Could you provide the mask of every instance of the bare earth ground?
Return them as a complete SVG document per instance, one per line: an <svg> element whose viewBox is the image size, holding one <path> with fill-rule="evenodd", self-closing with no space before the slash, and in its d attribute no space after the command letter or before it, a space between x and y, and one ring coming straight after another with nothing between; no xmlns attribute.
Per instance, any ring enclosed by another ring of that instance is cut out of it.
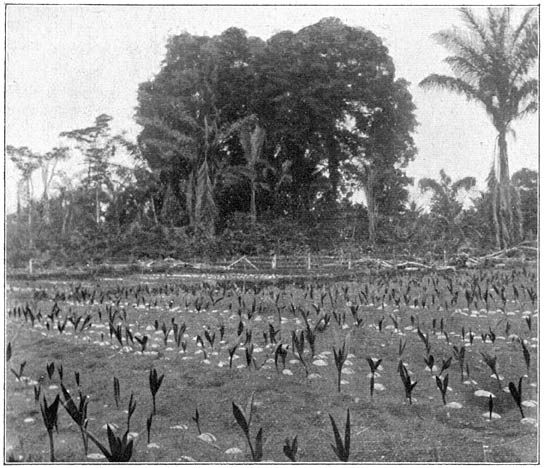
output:
<svg viewBox="0 0 544 468"><path fill-rule="evenodd" d="M6 367L5 439L10 460L49 461L48 437L33 390L39 384L50 403L61 389L58 371L50 380L46 370L47 363L63 364L64 385L76 394L75 372L80 372L82 392L90 396L88 429L106 443L105 423L116 424L121 435L126 427L128 399L133 391L137 406L131 425L135 444L133 462L249 462L249 447L232 413L232 401L243 407L255 391L254 416L250 426L253 438L261 426L264 434L264 461L288 462L282 450L286 437L298 436L300 462L337 462L331 446L334 440L328 414L333 416L343 432L347 408L351 414L351 462L538 462L537 396L538 304L530 300L527 289L536 289L536 272L519 269L505 271L475 271L444 274L399 273L385 278L379 275L360 277L354 282L327 282L277 286L264 284L202 285L198 281L214 282L207 276L189 280L161 275L74 281L7 281L6 343L11 342L12 356ZM59 408L58 434L54 434L56 459L65 462L91 462L99 451L90 441L90 458L85 456L79 430L63 408ZM453 346L465 345L470 377L462 376L456 358L442 375L449 374L448 403L457 402L462 408L445 407L431 371L425 367L425 346L416 331L418 325L429 338L437 375L444 360L453 355ZM324 331L317 331L314 358L306 342L303 356L308 372L292 352L291 331L306 328L299 307L308 312L311 326L315 326L320 315L336 313ZM150 339L144 354L123 335L123 347L109 332L107 307L119 311L112 322ZM149 446L145 426L153 405L147 377L153 368L166 376L157 395L157 414L153 417ZM281 331L277 338L289 346L285 373L282 365L274 367L274 347L263 336L270 324ZM408 403L398 371L399 342L407 342L401 357L417 382L412 406ZM332 351L346 340L350 355L344 367L340 394L336 389L336 370ZM161 326L173 323L186 323L186 352L175 344L171 331L165 344ZM524 421L511 395L502 389L527 374L523 383ZM487 286L494 300L468 304L464 293L477 283L482 291ZM91 327L77 332L69 320L62 334L57 327L67 317L92 315ZM371 400L368 356L383 359L374 396ZM247 368L244 343L247 329L252 330L255 364ZM493 411L502 417L490 421L486 416L489 400L474 393L484 389L496 395ZM496 355L501 382L494 379L480 352ZM199 437L193 417L198 407L202 432L212 434L216 440L208 442ZM41 318L33 323L15 311L28 305L34 315L41 311ZM113 376L120 380L121 400L118 408L114 402ZM518 338L525 341L532 357L528 371ZM230 370L228 348L240 341ZM17 370L22 362L27 362L20 382L9 369ZM213 348L204 336L205 328L216 335ZM356 323L349 307L357 305L360 324ZM47 318L56 302L61 311L55 317ZM204 349L195 342L197 334L203 339ZM494 344L488 336L481 340L484 333L494 333ZM245 329L238 338L239 321ZM219 327L226 329L220 343ZM216 303L209 303L208 289ZM500 299L502 286L506 302ZM255 312L250 316L255 298Z"/></svg>

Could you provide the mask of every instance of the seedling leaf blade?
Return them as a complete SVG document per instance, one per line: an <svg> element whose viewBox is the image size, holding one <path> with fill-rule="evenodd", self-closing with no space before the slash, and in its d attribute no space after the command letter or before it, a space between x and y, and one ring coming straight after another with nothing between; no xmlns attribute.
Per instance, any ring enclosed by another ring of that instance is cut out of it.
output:
<svg viewBox="0 0 544 468"><path fill-rule="evenodd" d="M244 414L242 410L234 402L232 403L233 407L233 413L236 420L239 425L243 431L246 435L247 436L249 436L249 427Z"/></svg>

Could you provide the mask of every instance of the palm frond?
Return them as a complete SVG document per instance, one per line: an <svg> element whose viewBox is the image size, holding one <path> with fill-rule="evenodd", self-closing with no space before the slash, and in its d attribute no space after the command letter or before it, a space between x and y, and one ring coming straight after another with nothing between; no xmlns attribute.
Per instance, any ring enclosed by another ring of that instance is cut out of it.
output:
<svg viewBox="0 0 544 468"><path fill-rule="evenodd" d="M448 90L464 96L468 101L475 101L483 103L486 107L491 106L490 100L484 93L465 81L461 79L444 75L435 74L431 74L419 83L419 86L425 89L431 89L435 88Z"/></svg>
<svg viewBox="0 0 544 468"><path fill-rule="evenodd" d="M488 68L488 62L486 57L483 53L484 47L482 43L473 34L469 34L456 28L451 28L453 29L441 31L432 35L432 38L439 44L445 47L456 55L463 57L470 61L474 66L476 68L480 69L482 72Z"/></svg>
<svg viewBox="0 0 544 468"><path fill-rule="evenodd" d="M524 107L521 111L519 111L515 117L515 121L523 118L530 114L532 114L538 111L538 102L536 101L532 101Z"/></svg>
<svg viewBox="0 0 544 468"><path fill-rule="evenodd" d="M451 187L452 192L455 194L461 189L468 191L473 188L476 184L476 179L473 177L467 177L460 179L453 183Z"/></svg>
<svg viewBox="0 0 544 468"><path fill-rule="evenodd" d="M511 101L516 105L528 99L531 99L531 101L538 99L539 91L539 81L536 79L531 79L526 81L518 88L512 89L512 96Z"/></svg>
<svg viewBox="0 0 544 468"><path fill-rule="evenodd" d="M421 192L424 193L429 191L432 192L434 196L438 195L443 197L444 193L444 189L441 184L437 181L433 179L429 178L423 178L419 180L418 186Z"/></svg>
<svg viewBox="0 0 544 468"><path fill-rule="evenodd" d="M524 31L527 26L529 22L532 18L536 10L535 8L529 8L525 13L519 25L518 26L514 31L512 35L512 44L515 44L523 31Z"/></svg>
<svg viewBox="0 0 544 468"><path fill-rule="evenodd" d="M480 77L483 71L483 69L476 66L473 62L466 58L461 56L451 56L444 59L444 62L448 64L458 78L462 79L473 86L477 85Z"/></svg>
<svg viewBox="0 0 544 468"><path fill-rule="evenodd" d="M477 34L487 49L492 49L492 42L486 27L475 15L469 8L463 7L459 9L463 20L470 30Z"/></svg>

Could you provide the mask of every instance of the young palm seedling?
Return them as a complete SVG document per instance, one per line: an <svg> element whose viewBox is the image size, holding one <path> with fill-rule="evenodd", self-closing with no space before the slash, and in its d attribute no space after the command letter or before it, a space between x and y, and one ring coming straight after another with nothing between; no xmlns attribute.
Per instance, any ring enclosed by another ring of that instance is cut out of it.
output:
<svg viewBox="0 0 544 468"><path fill-rule="evenodd" d="M406 347L407 342L406 338L404 341L401 337L401 339L399 339L398 353L399 359L402 355Z"/></svg>
<svg viewBox="0 0 544 468"><path fill-rule="evenodd" d="M238 346L236 343L235 345L229 348L228 347L229 359L229 368L232 368L232 364L233 358L238 347Z"/></svg>
<svg viewBox="0 0 544 468"><path fill-rule="evenodd" d="M296 351L296 355L299 360L303 366L308 377L309 372L306 364L303 358L305 340L304 339L305 336L304 331L300 331L300 336L294 331L292 331L292 340L293 350Z"/></svg>
<svg viewBox="0 0 544 468"><path fill-rule="evenodd" d="M431 348L429 336L428 334L424 334L420 329L418 326L417 333L418 335L422 341L425 347L426 353L428 355L430 354Z"/></svg>
<svg viewBox="0 0 544 468"><path fill-rule="evenodd" d="M156 413L156 395L162 383L164 376L164 374L159 377L158 376L156 369L151 369L149 376L149 384L153 402L153 415L157 414Z"/></svg>
<svg viewBox="0 0 544 468"><path fill-rule="evenodd" d="M115 403L117 408L119 408L120 394L120 383L117 377L114 376L113 381L113 390Z"/></svg>
<svg viewBox="0 0 544 468"><path fill-rule="evenodd" d="M130 431L130 422L136 408L136 402L134 401L134 397L132 391L131 394L128 407L127 416L127 433L131 432Z"/></svg>
<svg viewBox="0 0 544 468"><path fill-rule="evenodd" d="M12 368L10 368L10 370L15 376L19 382L20 382L23 375L24 369L26 365L26 361L20 364L18 372Z"/></svg>
<svg viewBox="0 0 544 468"><path fill-rule="evenodd" d="M70 394L61 382L61 387L64 399L64 402L61 402L63 406L75 423L76 423L80 430L83 443L85 456L88 454L88 439L85 430L88 424L87 415L88 397L79 392L79 401L77 406Z"/></svg>
<svg viewBox="0 0 544 468"><path fill-rule="evenodd" d="M418 382L412 382L411 377L408 372L404 364L401 360L398 367L401 379L404 386L406 398L409 400L410 406L412 403L412 392Z"/></svg>
<svg viewBox="0 0 544 468"><path fill-rule="evenodd" d="M497 382L500 389L500 377L498 373L497 366L497 358L496 356L492 356L484 352L479 353L482 355L484 361L488 366L497 380Z"/></svg>
<svg viewBox="0 0 544 468"><path fill-rule="evenodd" d="M531 316L527 316L526 318L525 316L525 320L528 327L529 331L532 331L532 318Z"/></svg>
<svg viewBox="0 0 544 468"><path fill-rule="evenodd" d="M344 439L342 439L335 421L333 417L329 414L335 440L335 444L331 446L334 452L340 461L344 462L348 462L349 458L350 450L351 429L350 424L350 413L348 408L346 418Z"/></svg>
<svg viewBox="0 0 544 468"><path fill-rule="evenodd" d="M141 347L141 350L139 350L143 353L145 351L147 344L148 340L148 336L146 335L145 335L141 338L138 336L134 336L134 338L138 343Z"/></svg>
<svg viewBox="0 0 544 468"><path fill-rule="evenodd" d="M520 340L522 347L523 354L525 363L526 364L527 372L529 372L530 362L530 352L527 346L526 345L524 340Z"/></svg>
<svg viewBox="0 0 544 468"><path fill-rule="evenodd" d="M245 348L245 354L247 367L249 370L252 363L253 363L256 369L256 364L253 356L254 350L254 345L252 344Z"/></svg>
<svg viewBox="0 0 544 468"><path fill-rule="evenodd" d="M245 412L237 405L233 401L233 414L238 424L244 433L250 449L252 461L257 462L261 461L263 455L262 430L262 426L259 430L255 439L255 447L252 443L250 433L250 427L252 416L252 411L254 396L254 392L250 398Z"/></svg>
<svg viewBox="0 0 544 468"><path fill-rule="evenodd" d="M161 328L161 329L163 333L163 340L164 346L167 346L168 342L168 338L171 330L169 327L167 327L166 323L163 322Z"/></svg>
<svg viewBox="0 0 544 468"><path fill-rule="evenodd" d="M434 364L435 361L433 355L429 355L426 357L424 357L424 361L432 376Z"/></svg>
<svg viewBox="0 0 544 468"><path fill-rule="evenodd" d="M309 313L303 313L302 315L305 322L305 323L306 328L305 333L310 349L311 353L311 357L312 359L315 355L315 343L316 337L315 328L312 328L309 323L308 318Z"/></svg>
<svg viewBox="0 0 544 468"><path fill-rule="evenodd" d="M286 363L286 358L288 353L286 349L284 349L282 344L280 343L276 348L274 355L274 360L275 364L276 372L279 372L278 367L278 360L281 360L283 368L284 369L285 369Z"/></svg>
<svg viewBox="0 0 544 468"><path fill-rule="evenodd" d="M508 387L511 395L519 409L521 414L522 420L525 416L524 415L522 404L522 381L523 377L522 376L519 380L518 386L516 388L516 385L512 382L510 382Z"/></svg>
<svg viewBox="0 0 544 468"><path fill-rule="evenodd" d="M460 368L461 377L461 381L464 381L464 371L465 351L465 347L461 345L462 346L458 347L454 345L453 347L453 351L455 359L458 361Z"/></svg>
<svg viewBox="0 0 544 468"><path fill-rule="evenodd" d="M86 431L87 436L91 439L104 455L110 463L123 463L131 460L133 449L133 440L128 440L128 429L125 433L122 438L116 435L108 423L107 428L109 448L108 450L98 439L98 438L88 431Z"/></svg>
<svg viewBox="0 0 544 468"><path fill-rule="evenodd" d="M296 435L290 443L289 438L285 438L285 444L283 447L283 451L286 457L293 462L296 463L296 456L298 449L298 442L297 437Z"/></svg>
<svg viewBox="0 0 544 468"><path fill-rule="evenodd" d="M341 348L340 346L337 351L337 349L333 347L333 352L335 363L337 370L337 391L340 392L341 380L341 375L342 369L347 358L347 353L345 341L344 341Z"/></svg>
<svg viewBox="0 0 544 468"><path fill-rule="evenodd" d="M367 361L369 365L371 373L370 382L370 395L372 399L374 391L375 375L376 371L380 365L383 359L379 359L367 358Z"/></svg>
<svg viewBox="0 0 544 468"><path fill-rule="evenodd" d="M443 404L446 405L446 396L448 389L448 385L449 375L447 374L446 373L445 377L437 376L435 377L436 383L437 386L441 393Z"/></svg>
<svg viewBox="0 0 544 468"><path fill-rule="evenodd" d="M210 334L208 330L205 330L204 333L206 339L209 343L212 350L213 350L214 343L215 341L216 333Z"/></svg>
<svg viewBox="0 0 544 468"><path fill-rule="evenodd" d="M51 405L48 405L45 395L44 394L42 403L40 407L41 412L44 424L48 433L50 450L50 460L53 464L55 462L54 447L53 430L56 429L58 433L57 421L58 415L58 407L60 400L59 394L55 399Z"/></svg>
<svg viewBox="0 0 544 468"><path fill-rule="evenodd" d="M494 397L491 393L488 397L488 414L484 414L484 416L488 417L490 421L499 417L501 417L500 416L493 412L494 405L493 400Z"/></svg>
<svg viewBox="0 0 544 468"><path fill-rule="evenodd" d="M192 418L195 423L197 427L198 434L200 435L202 434L200 426L200 417L198 409L198 406L195 411L195 416L193 417Z"/></svg>
<svg viewBox="0 0 544 468"><path fill-rule="evenodd" d="M34 392L34 396L36 404L37 403L39 403L39 401L41 393L41 386L40 384L33 386Z"/></svg>
<svg viewBox="0 0 544 468"><path fill-rule="evenodd" d="M441 369L439 373L439 375L443 375L441 374L450 367L452 361L452 357L451 356L446 360L442 359L442 364Z"/></svg>
<svg viewBox="0 0 544 468"><path fill-rule="evenodd" d="M147 441L148 446L151 442L151 430L153 418L153 414L155 413L150 413L146 421Z"/></svg>

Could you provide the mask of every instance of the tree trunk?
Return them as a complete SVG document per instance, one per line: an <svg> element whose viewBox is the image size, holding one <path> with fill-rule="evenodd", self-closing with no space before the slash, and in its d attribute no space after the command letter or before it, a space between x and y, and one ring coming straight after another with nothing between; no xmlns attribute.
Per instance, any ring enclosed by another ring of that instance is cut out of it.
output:
<svg viewBox="0 0 544 468"><path fill-rule="evenodd" d="M50 218L50 205L47 191L45 189L43 195L43 200L42 200L44 208L44 223L49 226L51 221Z"/></svg>
<svg viewBox="0 0 544 468"><path fill-rule="evenodd" d="M195 212L195 205L194 201L195 197L195 171L193 170L190 174L187 182L186 193L186 208L189 218L189 226L194 227L196 223Z"/></svg>
<svg viewBox="0 0 544 468"><path fill-rule="evenodd" d="M338 188L340 179L339 166L337 147L335 140L331 137L328 142L328 162L329 178L330 186L329 199L334 205L338 196Z"/></svg>
<svg viewBox="0 0 544 468"><path fill-rule="evenodd" d="M154 225L156 226L158 225L158 221L155 204L153 195L150 197L151 201L151 205L153 217Z"/></svg>
<svg viewBox="0 0 544 468"><path fill-rule="evenodd" d="M31 183L30 179L27 179L27 183L28 211L28 216L27 220L28 224L29 248L30 249L32 249L33 245L32 232L32 202L31 187Z"/></svg>
<svg viewBox="0 0 544 468"><path fill-rule="evenodd" d="M368 215L369 223L369 243L374 246L376 238L376 215L375 204L372 193L369 197L367 194L368 199L367 202Z"/></svg>
<svg viewBox="0 0 544 468"><path fill-rule="evenodd" d="M255 226L257 218L256 203L256 186L254 178L252 178L251 183L251 190L250 211L250 216L251 224Z"/></svg>
<svg viewBox="0 0 544 468"><path fill-rule="evenodd" d="M367 209L369 225L368 232L368 240L371 245L375 245L376 235L376 218L377 212L375 204L374 194L373 189L373 176L372 171L368 168L366 178L367 179L364 187L364 191L367 203Z"/></svg>
<svg viewBox="0 0 544 468"><path fill-rule="evenodd" d="M507 148L506 135L506 128L499 130L498 143L499 150L498 159L497 196L495 210L496 210L498 234L497 238L498 244L497 246L500 250L512 245L516 237L512 209Z"/></svg>
<svg viewBox="0 0 544 468"><path fill-rule="evenodd" d="M95 206L96 214L95 212L96 218L96 224L98 225L100 222L100 215L99 196L99 186L97 183L95 190Z"/></svg>

